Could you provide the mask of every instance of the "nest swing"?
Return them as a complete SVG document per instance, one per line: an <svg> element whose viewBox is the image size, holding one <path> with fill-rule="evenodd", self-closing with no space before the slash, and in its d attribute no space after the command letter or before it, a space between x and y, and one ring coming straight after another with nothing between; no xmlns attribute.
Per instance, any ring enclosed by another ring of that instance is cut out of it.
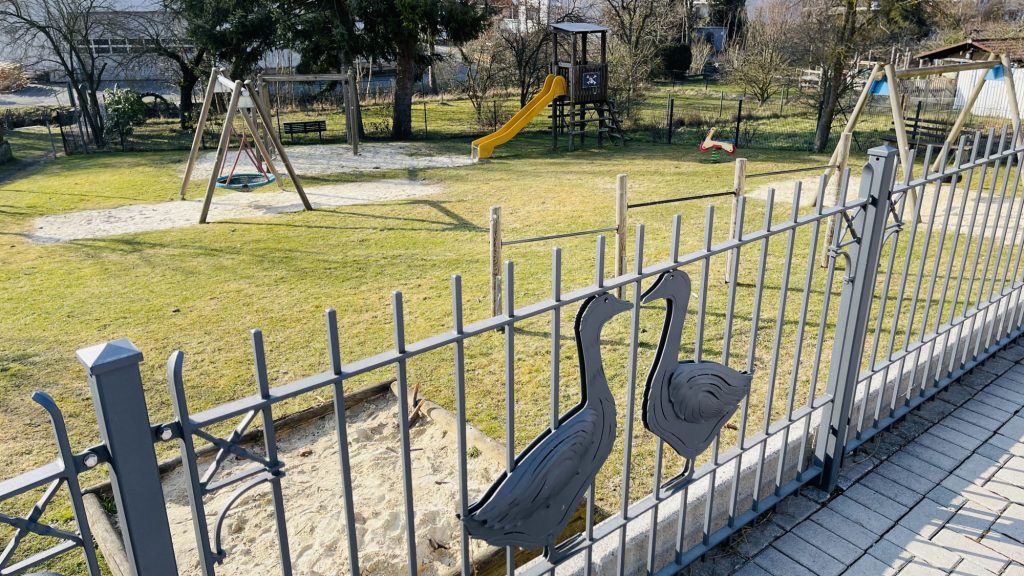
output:
<svg viewBox="0 0 1024 576"><path fill-rule="evenodd" d="M272 174L268 174L264 168L261 160L249 144L247 136L243 131L241 135L239 148L229 174L218 176L216 183L217 188L248 191L274 183L277 178ZM246 172L236 173L243 152L257 172Z"/></svg>

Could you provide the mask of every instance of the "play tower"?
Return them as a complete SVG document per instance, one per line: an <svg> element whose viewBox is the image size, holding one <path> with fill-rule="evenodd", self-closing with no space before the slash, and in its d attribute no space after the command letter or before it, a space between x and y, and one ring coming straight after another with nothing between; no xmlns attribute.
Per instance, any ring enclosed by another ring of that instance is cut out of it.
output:
<svg viewBox="0 0 1024 576"><path fill-rule="evenodd" d="M605 137L625 139L614 106L608 99L607 28L587 23L559 23L551 25L552 55L551 70L541 89L531 100L497 131L473 141L471 154L474 160L489 158L493 153L494 148L509 141L550 105L553 146L557 149L560 135L567 136L569 151L583 144L588 127L596 124L595 132L599 146L603 144ZM596 48L598 58L594 62L589 58ZM569 60L562 60L567 55Z"/></svg>
<svg viewBox="0 0 1024 576"><path fill-rule="evenodd" d="M597 124L596 134L599 145L603 144L605 136L622 139L623 135L615 107L608 99L607 35L610 29L595 24L566 22L551 25L552 54L551 73L565 78L567 83L566 95L552 101L552 130L553 146L557 148L560 133L568 137L568 149L572 151L578 143L582 145L589 125ZM597 48L597 60L591 60L594 48ZM593 46L596 35L597 46ZM567 55L569 60L562 60Z"/></svg>

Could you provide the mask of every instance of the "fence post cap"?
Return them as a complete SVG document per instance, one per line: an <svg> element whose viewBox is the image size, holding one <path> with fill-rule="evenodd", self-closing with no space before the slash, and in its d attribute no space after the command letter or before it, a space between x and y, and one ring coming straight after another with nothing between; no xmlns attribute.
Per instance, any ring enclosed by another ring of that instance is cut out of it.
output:
<svg viewBox="0 0 1024 576"><path fill-rule="evenodd" d="M868 150L868 156L889 156L897 154L899 150L898 148L887 143L886 144L874 147Z"/></svg>
<svg viewBox="0 0 1024 576"><path fill-rule="evenodd" d="M91 375L96 375L120 368L124 366L141 362L143 358L142 352L127 338L123 338L79 349L76 354L77 358L86 368Z"/></svg>

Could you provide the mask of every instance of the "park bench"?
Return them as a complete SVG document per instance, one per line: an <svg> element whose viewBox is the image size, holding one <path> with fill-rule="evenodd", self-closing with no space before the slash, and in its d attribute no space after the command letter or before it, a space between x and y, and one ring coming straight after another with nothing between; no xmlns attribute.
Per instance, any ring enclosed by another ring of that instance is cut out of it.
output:
<svg viewBox="0 0 1024 576"><path fill-rule="evenodd" d="M323 133L327 128L327 124L325 120L315 120L309 121L287 122L283 123L283 133L289 135L290 141L294 142L294 137L296 134L317 133L322 143L323 141Z"/></svg>
<svg viewBox="0 0 1024 576"><path fill-rule="evenodd" d="M908 143L910 147L923 149L931 145L941 147L952 130L953 122L944 120L933 120L916 116L906 120L906 124ZM894 144L897 140L894 132L893 134L884 136L883 140ZM973 134L973 128L964 126L960 134ZM955 148L955 145L950 147Z"/></svg>

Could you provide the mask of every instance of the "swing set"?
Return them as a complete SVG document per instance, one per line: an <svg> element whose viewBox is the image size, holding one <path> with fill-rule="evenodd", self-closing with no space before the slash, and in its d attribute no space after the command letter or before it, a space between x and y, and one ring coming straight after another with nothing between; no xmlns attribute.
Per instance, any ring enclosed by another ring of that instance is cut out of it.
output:
<svg viewBox="0 0 1024 576"><path fill-rule="evenodd" d="M223 69L215 67L211 73L180 191L180 198L184 200L195 167L212 104L217 93L227 93L231 94L217 148L214 165L205 195L199 223L206 223L214 193L217 188L248 191L276 183L280 189L284 190L280 175L271 157L268 145L273 147L306 210L313 210L300 181L278 135L274 130L268 108L260 92L253 89L251 82L233 81L227 77ZM235 129L234 124L236 117L240 117L245 125L239 131L238 150L229 170L225 174L226 161ZM238 171L243 156L252 167L251 171Z"/></svg>

